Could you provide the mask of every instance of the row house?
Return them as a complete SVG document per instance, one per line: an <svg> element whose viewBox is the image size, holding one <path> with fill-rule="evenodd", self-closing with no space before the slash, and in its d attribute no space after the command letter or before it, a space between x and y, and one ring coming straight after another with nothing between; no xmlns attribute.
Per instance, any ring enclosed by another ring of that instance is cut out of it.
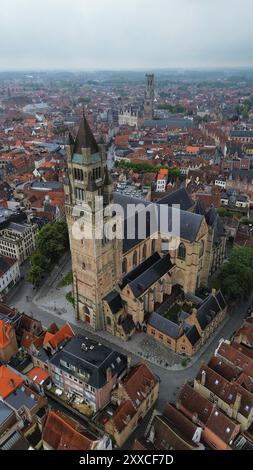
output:
<svg viewBox="0 0 253 470"><path fill-rule="evenodd" d="M84 404L88 405L93 413L107 405L110 400L112 390L116 386L119 379L125 374L127 367L127 357L81 335L77 335L70 339L64 347L53 355L49 361L49 367L52 383L66 394L75 395L81 398Z"/></svg>
<svg viewBox="0 0 253 470"><path fill-rule="evenodd" d="M232 382L230 382L206 365L203 365L196 377L194 384L194 389L200 393L201 395L217 404L217 406L231 418L239 422L243 431L249 428L253 421L253 395L240 385Z"/></svg>
<svg viewBox="0 0 253 470"><path fill-rule="evenodd" d="M159 381L150 368L145 363L141 363L131 368L125 377L118 383L118 387L111 393L111 401L117 405L117 408L111 418L105 423L105 428L108 433L113 436L117 446L122 447L123 445L129 437L140 424L146 415L153 406L157 400L159 391Z"/></svg>
<svg viewBox="0 0 253 470"><path fill-rule="evenodd" d="M136 440L133 446L133 450L163 451L163 452L171 450L204 450L204 446L201 442L202 428L198 424L193 422L172 404L167 404L162 414L155 412L147 429L144 437Z"/></svg>
<svg viewBox="0 0 253 470"><path fill-rule="evenodd" d="M62 451L66 450L87 451L108 450L112 450L112 443L110 437L86 428L74 419L59 411L50 410L48 414L42 434L43 446L43 450L58 450Z"/></svg>
<svg viewBox="0 0 253 470"><path fill-rule="evenodd" d="M213 403L199 393L187 384L186 384L181 391L176 405L179 410L193 422L202 427L202 439L204 443L212 449L217 450L230 450L233 443L240 431L240 425L227 416L221 411L220 411L215 403Z"/></svg>

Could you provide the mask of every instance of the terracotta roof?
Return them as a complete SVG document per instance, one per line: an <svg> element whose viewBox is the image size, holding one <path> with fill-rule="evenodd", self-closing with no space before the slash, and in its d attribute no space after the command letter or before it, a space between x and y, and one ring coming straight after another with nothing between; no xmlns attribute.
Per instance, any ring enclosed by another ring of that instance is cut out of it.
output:
<svg viewBox="0 0 253 470"><path fill-rule="evenodd" d="M206 427L208 428L217 436L224 442L228 444L232 442L229 442L234 439L240 430L240 424L236 423L233 421L219 410L215 410L211 415L206 423Z"/></svg>
<svg viewBox="0 0 253 470"><path fill-rule="evenodd" d="M8 396L22 384L23 384L24 380L10 368L7 366L4 365L0 366L0 396L4 399Z"/></svg>
<svg viewBox="0 0 253 470"><path fill-rule="evenodd" d="M24 331L23 334L21 341L21 346L27 349L29 349L30 348L32 344L38 348L42 347L43 346L43 342L44 334L43 334L39 336L34 335L34 333L26 331Z"/></svg>
<svg viewBox="0 0 253 470"><path fill-rule="evenodd" d="M153 388L157 380L155 376L149 367L145 363L141 363L131 369L129 374L122 380L122 385L126 391L130 399L135 407L138 407L140 404L146 397L149 392L151 387Z"/></svg>
<svg viewBox="0 0 253 470"><path fill-rule="evenodd" d="M187 439L192 440L196 431L197 425L195 424L190 420L179 410L173 405L168 403L165 407L163 414L164 417L168 420L174 430L175 429L180 430L184 435Z"/></svg>
<svg viewBox="0 0 253 470"><path fill-rule="evenodd" d="M57 349L64 340L71 337L75 336L73 331L69 324L67 323L54 334L47 332L44 339L43 344L43 346L47 346L49 342L51 346L55 349Z"/></svg>
<svg viewBox="0 0 253 470"><path fill-rule="evenodd" d="M162 416L155 416L152 425L155 433L154 444L155 449L160 450L166 450L170 449L175 450L197 450L200 448L191 440L187 439L182 430L176 429L174 425L170 423L166 417Z"/></svg>
<svg viewBox="0 0 253 470"><path fill-rule="evenodd" d="M120 433L125 429L125 428L128 422L133 418L136 413L136 410L130 400L127 400L127 401L120 405L115 412L111 420L113 423L119 434Z"/></svg>
<svg viewBox="0 0 253 470"><path fill-rule="evenodd" d="M196 380L200 382L203 374L205 374L205 387L211 392L217 396L226 403L230 406L234 405L238 396L240 398L239 409L240 414L247 418L250 414L253 407L253 395L244 388L236 383L230 382L207 366L203 365L197 375Z"/></svg>
<svg viewBox="0 0 253 470"><path fill-rule="evenodd" d="M253 376L253 359L250 358L237 349L233 347L230 343L223 341L220 345L215 354L216 356L224 358L226 361L235 366L240 370L248 374L248 375Z"/></svg>
<svg viewBox="0 0 253 470"><path fill-rule="evenodd" d="M10 343L11 342L10 337L11 332L13 328L11 324L6 323L4 320L0 320L0 349L5 349Z"/></svg>
<svg viewBox="0 0 253 470"><path fill-rule="evenodd" d="M98 438L89 432L77 422L64 414L58 411L49 411L48 415L43 431L43 440L55 450L78 450L82 451L94 449L94 446L98 440Z"/></svg>
<svg viewBox="0 0 253 470"><path fill-rule="evenodd" d="M195 416L198 422L202 424L206 423L213 410L216 406L208 400L187 384L183 388L179 396L177 404L178 408L183 411L185 415L192 419L193 416Z"/></svg>
<svg viewBox="0 0 253 470"><path fill-rule="evenodd" d="M253 349L250 348L242 344L238 343L235 340L234 342L233 340L232 345L235 349L237 349L245 355L252 359L253 359Z"/></svg>
<svg viewBox="0 0 253 470"><path fill-rule="evenodd" d="M235 337L236 337L240 338L240 342L243 343L252 348L253 346L253 318L248 318L245 323L238 331Z"/></svg>
<svg viewBox="0 0 253 470"><path fill-rule="evenodd" d="M226 379L226 380L231 381L237 378L239 374L239 372L233 364L228 364L225 362L220 358L213 356L210 360L208 364L208 366L219 374Z"/></svg>
<svg viewBox="0 0 253 470"><path fill-rule="evenodd" d="M27 374L28 378L34 382L39 385L43 385L43 383L51 376L45 370L39 367L35 367Z"/></svg>

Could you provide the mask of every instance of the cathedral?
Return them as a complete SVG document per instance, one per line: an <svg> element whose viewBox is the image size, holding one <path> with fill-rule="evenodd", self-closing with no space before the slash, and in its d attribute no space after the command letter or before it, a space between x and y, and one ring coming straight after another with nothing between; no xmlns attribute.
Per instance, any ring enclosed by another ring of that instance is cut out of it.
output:
<svg viewBox="0 0 253 470"><path fill-rule="evenodd" d="M225 258L226 239L223 226L215 210L210 209L207 214L203 214L198 204L192 201L185 188L181 188L153 203L145 201L144 206L146 228L145 235L139 236L138 226L139 222L138 214L132 215L136 226L134 237L129 239L125 228L129 220L127 209L128 204L139 204L144 202L114 192L106 161L106 150L104 144L96 142L85 116L83 116L76 136L69 135L69 142L66 146L67 160L67 172L64 186L66 215L69 231L73 276L73 293L76 317L96 330L105 330L127 341L135 331L147 331L148 318L166 303L176 297L178 292L194 296L196 289L207 284L209 275L215 271ZM119 217L115 212L109 214L102 209L115 202L122 208L121 223L123 230L123 237L96 237L97 227L109 222L115 228ZM172 208L175 204L181 205L178 211L180 222L180 242L174 247L170 243ZM161 208L168 220L168 233L161 229ZM89 231L90 237L76 236L75 229L77 221L84 232ZM103 204L97 220L96 198L103 196ZM155 226L151 222L152 212L158 213Z"/></svg>

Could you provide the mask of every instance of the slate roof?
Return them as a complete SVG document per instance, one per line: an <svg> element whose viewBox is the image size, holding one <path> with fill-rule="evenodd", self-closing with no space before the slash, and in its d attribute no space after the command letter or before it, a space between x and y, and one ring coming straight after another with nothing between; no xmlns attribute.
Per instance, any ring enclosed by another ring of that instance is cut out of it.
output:
<svg viewBox="0 0 253 470"><path fill-rule="evenodd" d="M84 115L83 115L75 141L74 148L74 153L81 154L82 154L82 148L89 148L91 149L91 153L98 153L99 149L96 141L88 123Z"/></svg>
<svg viewBox="0 0 253 470"><path fill-rule="evenodd" d="M147 324L172 338L177 340L180 335L180 330L181 332L180 326L173 322L154 312L150 316Z"/></svg>
<svg viewBox="0 0 253 470"><path fill-rule="evenodd" d="M0 450L28 450L29 446L30 446L29 443L23 435L18 431L16 431L2 444L0 446Z"/></svg>
<svg viewBox="0 0 253 470"><path fill-rule="evenodd" d="M119 204L122 208L124 212L124 228L123 251L125 253L132 249L137 244L159 231L172 232L172 208L165 203L158 201L156 203L152 203L142 200L133 198L117 193L113 193L114 203ZM193 243L197 235L204 217L202 214L197 214L193 212L189 212L184 210L174 209L174 213L179 214L180 220L180 237ZM143 210L137 214L127 217L127 208L128 204L143 204ZM146 220L146 232L139 237L138 232L138 223L144 224ZM131 223L134 228L132 239L127 238L127 229ZM173 197L175 204L180 202L180 198ZM163 224L167 217L168 225ZM185 203L187 205L186 200Z"/></svg>
<svg viewBox="0 0 253 470"><path fill-rule="evenodd" d="M120 324L122 327L125 333L126 334L130 334L135 328L135 324L131 315L127 315L122 321Z"/></svg>
<svg viewBox="0 0 253 470"><path fill-rule="evenodd" d="M175 204L180 204L180 209L186 211L188 211L194 204L188 193L184 187L183 187L163 197L158 201L157 200L157 204L165 204L169 206L170 207Z"/></svg>
<svg viewBox="0 0 253 470"><path fill-rule="evenodd" d="M37 395L28 388L23 386L22 386L18 388L6 398L6 402L13 408L17 410L18 410L23 406L24 406L30 410L31 410L37 405L38 399L38 395Z"/></svg>
<svg viewBox="0 0 253 470"><path fill-rule="evenodd" d="M169 253L162 258L158 260L152 265L143 272L137 277L129 283L129 287L130 287L135 297L137 298L141 295L158 280L173 267L170 257Z"/></svg>
<svg viewBox="0 0 253 470"><path fill-rule="evenodd" d="M200 325L202 329L205 329L206 327L220 311L224 309L226 305L226 303L223 296L221 292L219 291L216 295L210 294L198 308L197 313L197 318Z"/></svg>
<svg viewBox="0 0 253 470"><path fill-rule="evenodd" d="M12 230L16 232L23 233L27 230L27 225L20 224L13 222L11 222L8 227L9 230Z"/></svg>
<svg viewBox="0 0 253 470"><path fill-rule="evenodd" d="M0 402L0 426L7 420L12 416L15 416L14 411L5 403L1 401Z"/></svg>
<svg viewBox="0 0 253 470"><path fill-rule="evenodd" d="M161 119L145 120L142 126L143 128L147 127L154 128L166 128L164 127L173 128L191 128L195 127L194 123L191 119L175 118L164 118L166 119Z"/></svg>
<svg viewBox="0 0 253 470"><path fill-rule="evenodd" d="M113 290L108 295L104 297L104 299L108 304L113 314L117 314L116 313L123 308L122 300L119 293L117 291Z"/></svg>
<svg viewBox="0 0 253 470"><path fill-rule="evenodd" d="M200 336L197 329L195 325L194 325L184 331L187 338L190 342L193 347L200 339Z"/></svg>
<svg viewBox="0 0 253 470"><path fill-rule="evenodd" d="M128 284L133 281L159 260L161 259L161 257L158 252L156 252L148 258L134 269L128 273L126 275L123 279L121 285L121 289L122 289Z"/></svg>
<svg viewBox="0 0 253 470"><path fill-rule="evenodd" d="M233 137L252 137L253 139L253 131L249 130L232 130L230 134Z"/></svg>
<svg viewBox="0 0 253 470"><path fill-rule="evenodd" d="M113 374L119 376L125 369L127 365L127 358L126 356L111 349L80 334L75 336L65 345L63 349L54 355L50 361L54 365L67 372L70 370L66 368L59 362L62 360L73 365L85 373L89 375L88 384L97 389L101 388L107 383L106 374L107 368L111 368ZM84 349L83 345L86 345L87 350ZM74 371L70 372L75 375Z"/></svg>
<svg viewBox="0 0 253 470"><path fill-rule="evenodd" d="M216 208L212 207L207 212L205 216L206 221L208 226L212 227L214 231L214 236L213 241L214 239L214 244L218 244L220 242L220 238L225 235L225 230L224 225L219 215L215 209Z"/></svg>

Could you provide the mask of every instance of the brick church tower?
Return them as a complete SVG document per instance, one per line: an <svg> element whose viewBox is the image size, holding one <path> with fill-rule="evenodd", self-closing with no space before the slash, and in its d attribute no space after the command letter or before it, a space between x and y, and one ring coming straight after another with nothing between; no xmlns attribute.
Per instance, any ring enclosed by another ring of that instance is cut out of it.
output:
<svg viewBox="0 0 253 470"><path fill-rule="evenodd" d="M73 291L76 314L77 318L89 324L95 329L105 329L102 301L103 297L113 290L122 275L122 240L116 238L112 240L108 239L103 231L103 224L110 224L113 231L116 218L111 215L104 216L104 209L112 200L112 184L106 162L106 152L104 144L97 143L85 117L83 115L76 138L69 134L69 142L66 146L68 172L64 186L66 215L69 232L73 277ZM98 196L103 196L103 201L98 209Z"/></svg>
<svg viewBox="0 0 253 470"><path fill-rule="evenodd" d="M145 94L144 103L144 119L149 120L154 118L154 74L146 74L145 78L146 80Z"/></svg>

